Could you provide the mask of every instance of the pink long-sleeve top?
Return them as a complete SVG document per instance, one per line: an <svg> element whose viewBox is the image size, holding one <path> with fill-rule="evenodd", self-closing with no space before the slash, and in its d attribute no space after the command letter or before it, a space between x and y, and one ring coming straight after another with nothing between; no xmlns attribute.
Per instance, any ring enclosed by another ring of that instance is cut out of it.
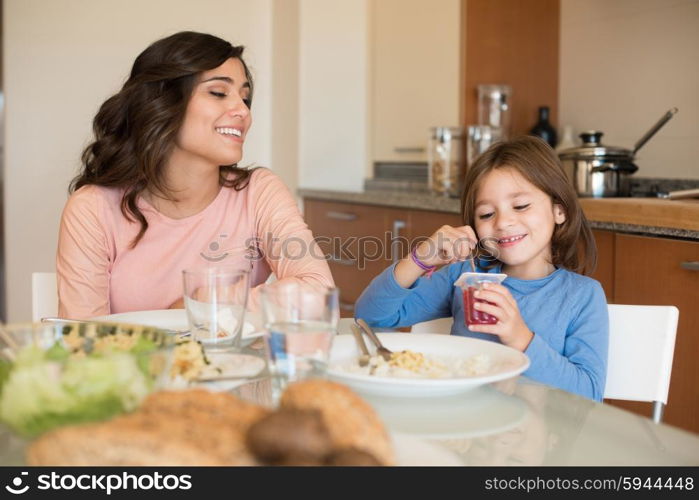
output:
<svg viewBox="0 0 699 500"><path fill-rule="evenodd" d="M181 219L173 219L163 215L140 197L137 203L148 222L148 229L134 249L129 246L140 229L139 223L127 220L119 209L124 190L91 185L81 187L68 200L61 218L57 257L57 273L60 317L83 318L130 311L166 309L183 296L182 269L219 264L240 266L251 270L249 308L257 308L259 287L273 271L279 280L297 280L333 287L333 281L327 262L303 219L292 195L279 178L269 170L261 168L253 171L247 187L239 191L223 187L213 202L200 213Z"/></svg>

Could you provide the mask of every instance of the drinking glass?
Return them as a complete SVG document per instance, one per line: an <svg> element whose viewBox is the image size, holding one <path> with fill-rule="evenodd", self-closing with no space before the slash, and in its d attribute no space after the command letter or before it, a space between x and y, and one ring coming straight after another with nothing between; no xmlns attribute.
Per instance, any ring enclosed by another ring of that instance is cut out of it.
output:
<svg viewBox="0 0 699 500"><path fill-rule="evenodd" d="M288 383L313 377L322 377L325 372L333 339L336 333L339 319L339 296L338 289L312 285L295 281L284 282L280 281L263 287L260 297L266 332L265 336L268 358L268 365L272 378L274 397L277 399Z"/></svg>
<svg viewBox="0 0 699 500"><path fill-rule="evenodd" d="M202 268L183 270L184 298L192 338L201 342L207 350L240 350L249 286L249 271L235 266L214 266Z"/></svg>

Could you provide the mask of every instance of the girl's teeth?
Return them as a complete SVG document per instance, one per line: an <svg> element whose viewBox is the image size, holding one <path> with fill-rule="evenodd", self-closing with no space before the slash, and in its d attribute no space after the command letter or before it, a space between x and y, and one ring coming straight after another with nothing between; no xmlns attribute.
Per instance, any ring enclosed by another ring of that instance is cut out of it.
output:
<svg viewBox="0 0 699 500"><path fill-rule="evenodd" d="M514 236L516 237L505 238L500 240L501 243L506 243L515 241L520 239L524 237L522 236Z"/></svg>
<svg viewBox="0 0 699 500"><path fill-rule="evenodd" d="M233 135L237 137L241 137L242 134L241 131L235 128L221 127L220 128L216 128L216 131L222 134L227 135Z"/></svg>

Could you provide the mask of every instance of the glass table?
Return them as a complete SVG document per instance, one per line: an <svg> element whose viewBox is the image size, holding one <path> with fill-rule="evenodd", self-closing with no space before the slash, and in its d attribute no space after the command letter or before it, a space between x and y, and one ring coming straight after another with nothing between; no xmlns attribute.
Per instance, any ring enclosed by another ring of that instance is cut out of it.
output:
<svg viewBox="0 0 699 500"><path fill-rule="evenodd" d="M520 377L477 388L460 395L430 398L394 398L365 394L360 395L373 406L395 438L399 465L469 465L486 466L515 465L588 466L601 465L628 466L699 465L699 436L665 424L656 424L651 420L607 404L599 403ZM232 392L243 399L267 405L271 404L271 389L268 379L249 382L234 388Z"/></svg>

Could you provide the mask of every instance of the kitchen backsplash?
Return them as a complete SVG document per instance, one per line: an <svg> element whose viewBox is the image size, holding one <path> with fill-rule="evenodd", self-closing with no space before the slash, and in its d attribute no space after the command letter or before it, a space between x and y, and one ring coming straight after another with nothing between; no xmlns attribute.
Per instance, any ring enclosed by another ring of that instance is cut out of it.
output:
<svg viewBox="0 0 699 500"><path fill-rule="evenodd" d="M632 196L653 196L659 193L665 193L673 191L699 188L699 179L673 179L655 178L635 177L631 176L631 188Z"/></svg>
<svg viewBox="0 0 699 500"><path fill-rule="evenodd" d="M378 163L374 164L374 178L366 179L364 184L365 190L372 191L380 190L397 191L412 191L418 193L424 193L428 192L427 182L428 172L426 163ZM699 188L699 179L673 179L649 177L631 176L631 196L646 197L656 196L657 192L664 193L671 191Z"/></svg>

